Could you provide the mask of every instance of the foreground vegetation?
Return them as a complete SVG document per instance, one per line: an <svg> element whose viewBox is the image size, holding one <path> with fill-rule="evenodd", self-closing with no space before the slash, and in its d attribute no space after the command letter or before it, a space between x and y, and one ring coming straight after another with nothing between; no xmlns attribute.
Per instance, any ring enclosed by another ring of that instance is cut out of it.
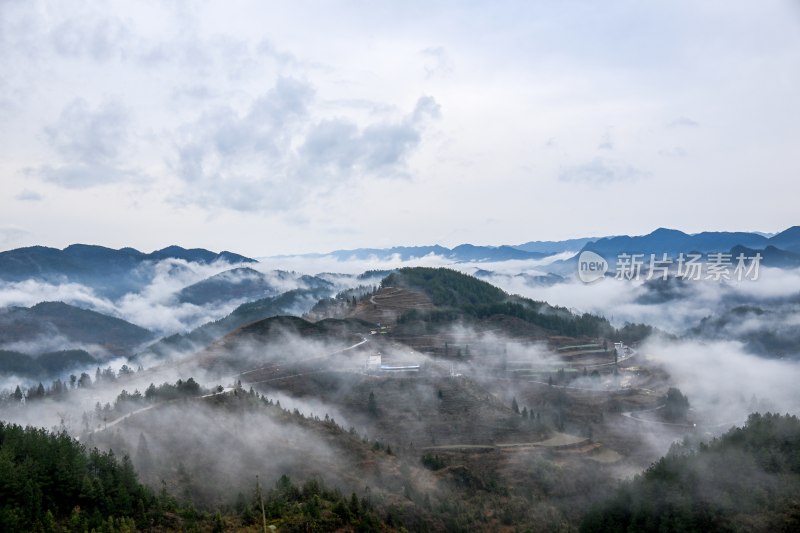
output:
<svg viewBox="0 0 800 533"><path fill-rule="evenodd" d="M284 531L328 531L346 527L362 531L383 531L399 520L391 511L383 518L378 514L370 499L353 494L346 496L315 479L297 487L286 475L280 478L273 489L262 492L257 488L249 499L240 494L236 504L216 512L198 512L190 501L179 502L164 490L157 493L140 483L128 456L118 459L113 452L89 450L65 433L52 433L42 429L0 423L0 531L130 532L140 530L169 531L225 531L231 529L260 531L264 520Z"/></svg>
<svg viewBox="0 0 800 533"><path fill-rule="evenodd" d="M709 443L692 443L688 441L674 446L668 454L631 482L625 482L610 499L590 511L584 519L581 530L585 532L632 531L771 531L800 531L800 421L797 417L772 414L752 414L743 428L735 428Z"/></svg>

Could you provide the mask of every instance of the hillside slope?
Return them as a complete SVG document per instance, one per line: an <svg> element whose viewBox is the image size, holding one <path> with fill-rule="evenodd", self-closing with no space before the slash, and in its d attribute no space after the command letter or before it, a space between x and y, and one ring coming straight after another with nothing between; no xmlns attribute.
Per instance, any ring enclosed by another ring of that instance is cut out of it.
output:
<svg viewBox="0 0 800 533"><path fill-rule="evenodd" d="M59 343L68 345L60 348L94 345L107 352L107 355L124 356L132 355L143 344L152 340L154 335L146 329L130 323L124 320L59 302L43 302L29 308L21 307L13 307L0 311L0 345L7 345L17 343L40 343L48 344L60 338Z"/></svg>

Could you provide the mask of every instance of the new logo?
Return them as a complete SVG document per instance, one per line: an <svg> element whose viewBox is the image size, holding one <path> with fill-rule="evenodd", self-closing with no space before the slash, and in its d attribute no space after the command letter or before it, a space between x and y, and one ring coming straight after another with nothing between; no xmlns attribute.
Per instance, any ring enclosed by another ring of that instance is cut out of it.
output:
<svg viewBox="0 0 800 533"><path fill-rule="evenodd" d="M590 283L602 278L608 270L609 266L606 260L601 256L594 252L586 250L582 252L578 259L578 278L585 283Z"/></svg>

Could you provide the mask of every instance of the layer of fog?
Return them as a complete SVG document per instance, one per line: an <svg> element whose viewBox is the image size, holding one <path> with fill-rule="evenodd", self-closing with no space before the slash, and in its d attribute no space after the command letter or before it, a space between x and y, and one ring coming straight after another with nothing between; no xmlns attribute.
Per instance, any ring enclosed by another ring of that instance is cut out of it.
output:
<svg viewBox="0 0 800 533"><path fill-rule="evenodd" d="M151 281L137 292L130 292L115 300L102 297L90 287L76 283L57 283L40 281L31 279L19 282L0 282L0 307L19 306L29 307L44 301L58 301L123 319L161 335L186 332L208 322L222 318L250 298L243 298L219 301L212 304L200 305L179 301L177 293L182 289L210 277L241 266L219 261L211 264L201 264L175 259L168 259L141 267L152 269ZM268 265L248 264L248 268L256 269L267 277L268 283L275 288L276 293L304 287L300 273L286 276L272 271ZM345 288L358 284L348 279L342 280L341 287ZM232 283L236 282L237 277L234 272L229 278ZM248 276L243 273L238 279L243 280Z"/></svg>
<svg viewBox="0 0 800 533"><path fill-rule="evenodd" d="M372 270L392 270L407 267L448 267L467 273L480 269L502 272L528 273L532 275L546 275L546 269L542 268L556 261L567 259L575 255L575 252L566 252L536 260L479 261L459 262L433 253L417 258L403 259L398 253L386 258L379 258L375 256L366 259L354 258L343 260L331 255L309 257L305 256L268 257L258 259L261 265L268 265L271 269L294 270L310 273L334 272L353 275Z"/></svg>
<svg viewBox="0 0 800 533"><path fill-rule="evenodd" d="M746 352L741 343L733 341L669 341L656 337L648 340L640 349L644 357L666 368L672 382L688 396L693 407L708 426L720 425L725 429L735 424L741 426L748 414L756 411L800 414L800 390L796 387L800 379L800 363L782 360L767 359Z"/></svg>
<svg viewBox="0 0 800 533"><path fill-rule="evenodd" d="M670 333L679 334L696 325L705 317L718 315L734 307L744 305L758 305L770 310L779 307L793 317L797 311L793 304L800 302L800 269L788 270L762 267L758 280L749 280L721 282L709 280L689 281L679 284L670 279L669 294L661 294L660 281L626 281L607 278L587 284L574 277L565 279L562 283L547 284L533 283L526 277L499 272L481 278L511 293L569 308L578 312L588 312L606 316L616 327L629 323L647 323ZM796 316L789 321L800 321L800 316Z"/></svg>

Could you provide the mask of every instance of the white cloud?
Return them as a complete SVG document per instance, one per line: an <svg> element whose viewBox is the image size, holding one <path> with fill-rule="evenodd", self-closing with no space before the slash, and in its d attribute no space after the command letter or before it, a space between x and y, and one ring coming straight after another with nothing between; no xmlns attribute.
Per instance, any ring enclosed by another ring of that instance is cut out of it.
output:
<svg viewBox="0 0 800 533"><path fill-rule="evenodd" d="M631 165L601 158L594 158L590 162L566 167L559 172L559 179L564 182L573 183L583 183L593 185L604 185L616 182L627 182L636 181L648 177L649 173ZM599 146L601 148L612 149L614 145L607 141Z"/></svg>
<svg viewBox="0 0 800 533"><path fill-rule="evenodd" d="M37 202L43 200L44 196L38 192L25 189L19 193L16 197L17 200L29 202Z"/></svg>
<svg viewBox="0 0 800 533"><path fill-rule="evenodd" d="M317 194L330 191L362 177L390 177L404 174L406 158L419 143L427 120L440 117L439 106L431 96L421 97L412 112L397 122L371 122L360 128L358 123L346 118L314 119L315 89L309 82L281 76L268 91L254 100L247 111L241 114L228 106L206 114L194 124L184 128L183 138L179 142L179 158L176 168L185 185L176 202L246 211L290 210Z"/></svg>

